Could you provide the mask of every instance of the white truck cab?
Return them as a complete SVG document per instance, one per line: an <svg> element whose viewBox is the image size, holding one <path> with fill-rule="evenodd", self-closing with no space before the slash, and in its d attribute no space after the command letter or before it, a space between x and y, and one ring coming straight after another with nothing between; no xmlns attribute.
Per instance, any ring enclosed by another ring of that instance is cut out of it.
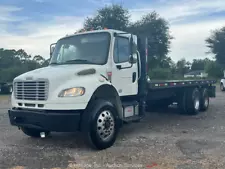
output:
<svg viewBox="0 0 225 169"><path fill-rule="evenodd" d="M123 121L139 120L140 116L139 112L140 108L140 103L144 103L140 98L144 97L143 91L145 88L139 89L141 77L141 65L139 52L137 49L137 36L121 31L107 29L109 30L99 30L83 32L78 33L59 39L56 44L52 45L50 53L51 57L49 66L31 71L23 74L15 78L13 82L13 90L11 98L12 108L8 111L11 124L18 127L26 134L33 137L44 137L52 131L61 132L66 132L81 131L86 137L89 143L98 149L103 149L111 146L114 142L120 127Z"/></svg>

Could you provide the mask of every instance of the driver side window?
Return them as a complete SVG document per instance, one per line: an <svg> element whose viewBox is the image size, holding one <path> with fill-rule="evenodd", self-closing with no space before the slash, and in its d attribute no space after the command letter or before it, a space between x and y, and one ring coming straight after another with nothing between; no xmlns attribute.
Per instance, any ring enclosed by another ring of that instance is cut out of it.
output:
<svg viewBox="0 0 225 169"><path fill-rule="evenodd" d="M114 45L114 52L113 56L115 64L116 63L121 63L128 62L129 60L130 50L129 39L125 37L116 37Z"/></svg>

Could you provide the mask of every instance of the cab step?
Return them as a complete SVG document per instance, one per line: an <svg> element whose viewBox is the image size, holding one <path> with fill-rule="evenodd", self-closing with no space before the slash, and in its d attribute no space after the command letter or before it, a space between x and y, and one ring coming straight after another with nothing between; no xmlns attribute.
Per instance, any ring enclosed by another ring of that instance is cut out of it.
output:
<svg viewBox="0 0 225 169"><path fill-rule="evenodd" d="M139 105L137 101L132 101L130 102L124 102L122 103L123 111L123 121L127 123L130 122L136 122L140 121L141 117L139 115Z"/></svg>

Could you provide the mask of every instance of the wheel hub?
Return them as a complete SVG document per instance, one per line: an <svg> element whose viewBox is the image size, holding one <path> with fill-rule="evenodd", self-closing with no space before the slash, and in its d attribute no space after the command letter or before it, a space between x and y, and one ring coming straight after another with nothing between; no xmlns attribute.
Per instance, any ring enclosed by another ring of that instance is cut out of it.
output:
<svg viewBox="0 0 225 169"><path fill-rule="evenodd" d="M115 123L112 113L109 111L105 111L101 112L98 118L97 123L97 132L101 139L104 140L111 139L109 138L113 135L114 131Z"/></svg>
<svg viewBox="0 0 225 169"><path fill-rule="evenodd" d="M106 120L104 125L105 129L109 129L111 125L111 123L109 119Z"/></svg>

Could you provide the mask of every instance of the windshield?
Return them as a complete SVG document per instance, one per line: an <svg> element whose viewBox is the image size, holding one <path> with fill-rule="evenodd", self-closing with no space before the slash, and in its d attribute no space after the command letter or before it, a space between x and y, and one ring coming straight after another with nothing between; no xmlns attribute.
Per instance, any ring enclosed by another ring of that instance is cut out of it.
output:
<svg viewBox="0 0 225 169"><path fill-rule="evenodd" d="M109 46L110 44L110 34L106 32L103 32L99 33L94 33L78 35L61 39L57 43L54 51L52 57L50 64L95 64L102 65L106 63L107 62Z"/></svg>

